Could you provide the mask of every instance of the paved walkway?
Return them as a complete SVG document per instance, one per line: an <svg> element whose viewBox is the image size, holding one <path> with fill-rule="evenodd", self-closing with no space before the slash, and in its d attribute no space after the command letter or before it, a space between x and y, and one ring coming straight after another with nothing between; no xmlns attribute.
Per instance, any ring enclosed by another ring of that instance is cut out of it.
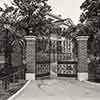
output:
<svg viewBox="0 0 100 100"><path fill-rule="evenodd" d="M87 83L78 81L73 79L61 80L57 80L53 79L55 80L43 80L31 81L28 85L20 94L16 96L13 100L100 100L100 86L92 85L91 85Z"/></svg>

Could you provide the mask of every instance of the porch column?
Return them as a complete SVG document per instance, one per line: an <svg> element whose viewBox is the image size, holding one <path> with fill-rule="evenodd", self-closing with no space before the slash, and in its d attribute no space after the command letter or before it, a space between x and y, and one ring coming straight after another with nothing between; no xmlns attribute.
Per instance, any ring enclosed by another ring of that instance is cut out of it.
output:
<svg viewBox="0 0 100 100"><path fill-rule="evenodd" d="M83 81L88 80L88 64L87 51L87 44L88 36L79 36L75 39L77 39L78 45L78 80Z"/></svg>
<svg viewBox="0 0 100 100"><path fill-rule="evenodd" d="M26 42L26 65L27 63L26 72L26 80L35 80L35 37L33 36L25 36Z"/></svg>

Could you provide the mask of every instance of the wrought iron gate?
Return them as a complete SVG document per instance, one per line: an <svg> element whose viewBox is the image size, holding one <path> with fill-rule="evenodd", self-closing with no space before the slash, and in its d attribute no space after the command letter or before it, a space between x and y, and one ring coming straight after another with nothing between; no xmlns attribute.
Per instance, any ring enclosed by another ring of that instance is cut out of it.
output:
<svg viewBox="0 0 100 100"><path fill-rule="evenodd" d="M95 68L96 72L95 70L96 74L95 72L96 76L95 74L96 79L94 79L98 82L100 82L100 59L97 63L96 70Z"/></svg>
<svg viewBox="0 0 100 100"><path fill-rule="evenodd" d="M65 41L58 41L57 45L58 49L57 52L58 50L57 54L58 52L57 57L58 55L57 59L58 57L57 71L57 76L62 77L77 77L77 60L75 60L75 56L73 54L73 50L72 50L74 45L71 43L73 42L68 39L65 39ZM65 44L65 46L62 45ZM61 43L64 42L66 43Z"/></svg>
<svg viewBox="0 0 100 100"><path fill-rule="evenodd" d="M50 75L50 53L49 44L49 40L47 39L36 39L36 50L34 51L36 51L35 55L36 59L35 63L36 62L35 72L36 74L36 79L41 79L48 78Z"/></svg>

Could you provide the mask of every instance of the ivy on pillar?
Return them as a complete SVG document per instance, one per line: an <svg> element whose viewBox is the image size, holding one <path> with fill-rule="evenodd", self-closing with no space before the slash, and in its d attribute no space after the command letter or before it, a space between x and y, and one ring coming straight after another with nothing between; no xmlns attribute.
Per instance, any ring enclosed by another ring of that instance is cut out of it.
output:
<svg viewBox="0 0 100 100"><path fill-rule="evenodd" d="M79 36L75 39L77 39L78 45L78 80L83 81L88 80L88 63L87 50L87 44L88 36Z"/></svg>
<svg viewBox="0 0 100 100"><path fill-rule="evenodd" d="M26 42L26 61L27 65L26 70L26 80L34 80L35 78L35 37L33 36L25 36Z"/></svg>

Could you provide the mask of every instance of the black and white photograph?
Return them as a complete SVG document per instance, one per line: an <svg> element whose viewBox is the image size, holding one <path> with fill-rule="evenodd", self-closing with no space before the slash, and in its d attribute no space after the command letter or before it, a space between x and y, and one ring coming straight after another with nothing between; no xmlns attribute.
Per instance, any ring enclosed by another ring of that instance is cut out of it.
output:
<svg viewBox="0 0 100 100"><path fill-rule="evenodd" d="M100 0L0 0L0 100L100 100Z"/></svg>

